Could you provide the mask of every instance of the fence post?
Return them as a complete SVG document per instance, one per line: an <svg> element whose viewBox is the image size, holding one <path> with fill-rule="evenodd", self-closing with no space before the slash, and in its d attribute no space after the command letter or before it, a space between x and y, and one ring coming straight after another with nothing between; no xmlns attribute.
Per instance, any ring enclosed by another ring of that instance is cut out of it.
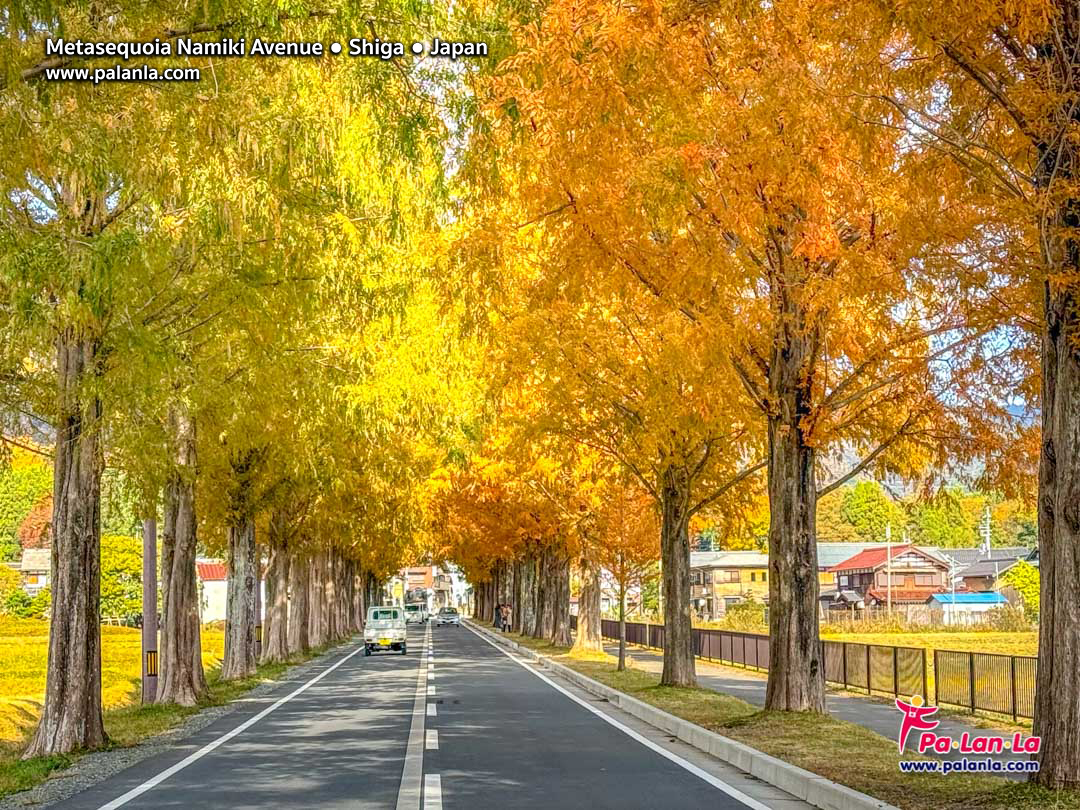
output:
<svg viewBox="0 0 1080 810"><path fill-rule="evenodd" d="M935 686L934 705L940 705L938 698L940 678L941 676L940 669L938 663L938 649L933 649L933 659L935 674Z"/></svg>
<svg viewBox="0 0 1080 810"><path fill-rule="evenodd" d="M865 650L867 683L866 687L868 691L868 695L872 693L871 684L872 686L871 659L871 645L866 643Z"/></svg>
<svg viewBox="0 0 1080 810"><path fill-rule="evenodd" d="M921 652L922 656L922 692L921 696L925 702L928 697L928 682L927 661L926 648L922 648Z"/></svg>
<svg viewBox="0 0 1080 810"><path fill-rule="evenodd" d="M842 670L843 684L846 689L848 685L847 650L848 646L848 642L841 642L842 646Z"/></svg>
<svg viewBox="0 0 1080 810"><path fill-rule="evenodd" d="M969 689L971 708L972 713L974 714L976 709L976 690L975 677L974 654L969 652Z"/></svg>
<svg viewBox="0 0 1080 810"><path fill-rule="evenodd" d="M893 653L893 668L894 690L894 697L899 697L898 664L898 649L895 645L892 647Z"/></svg>
<svg viewBox="0 0 1080 810"><path fill-rule="evenodd" d="M1011 696L1011 703L1013 722L1017 723L1017 695L1016 672L1016 656L1010 656L1010 674Z"/></svg>

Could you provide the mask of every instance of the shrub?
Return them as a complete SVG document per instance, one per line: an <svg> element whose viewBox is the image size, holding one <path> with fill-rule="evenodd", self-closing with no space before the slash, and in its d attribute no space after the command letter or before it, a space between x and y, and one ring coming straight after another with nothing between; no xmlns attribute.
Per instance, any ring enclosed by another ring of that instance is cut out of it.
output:
<svg viewBox="0 0 1080 810"><path fill-rule="evenodd" d="M995 632L1030 632L1037 629L1037 625L1033 622L1023 607L1012 605L1004 605L988 610L984 617L973 629Z"/></svg>

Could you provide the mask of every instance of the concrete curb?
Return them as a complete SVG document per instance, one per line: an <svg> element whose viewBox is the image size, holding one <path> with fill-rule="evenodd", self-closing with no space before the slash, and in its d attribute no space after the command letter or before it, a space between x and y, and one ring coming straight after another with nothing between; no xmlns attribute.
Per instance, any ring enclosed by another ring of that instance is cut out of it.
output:
<svg viewBox="0 0 1080 810"><path fill-rule="evenodd" d="M496 642L538 663L588 692L605 699L622 710L694 747L715 757L822 810L900 810L894 806L820 776L668 713L599 682L469 620L470 627Z"/></svg>

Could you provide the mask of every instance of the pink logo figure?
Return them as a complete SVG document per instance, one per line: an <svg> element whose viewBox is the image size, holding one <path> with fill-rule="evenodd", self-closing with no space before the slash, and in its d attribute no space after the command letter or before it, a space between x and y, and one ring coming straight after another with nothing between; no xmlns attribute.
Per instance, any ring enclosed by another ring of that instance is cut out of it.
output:
<svg viewBox="0 0 1080 810"><path fill-rule="evenodd" d="M926 719L939 710L937 706L924 706L922 696L914 695L909 703L897 698L895 702L896 706L904 715L900 728L898 739L898 747L901 754L905 752L906 740L911 729L926 730L934 729L940 724L938 719Z"/></svg>

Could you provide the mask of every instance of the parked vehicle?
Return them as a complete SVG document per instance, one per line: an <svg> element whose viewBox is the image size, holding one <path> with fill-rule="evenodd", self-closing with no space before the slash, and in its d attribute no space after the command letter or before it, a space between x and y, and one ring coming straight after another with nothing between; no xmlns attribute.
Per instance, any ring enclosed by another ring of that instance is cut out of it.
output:
<svg viewBox="0 0 1080 810"><path fill-rule="evenodd" d="M405 618L407 623L423 623L427 621L428 617L426 604L422 603L411 603L405 605Z"/></svg>
<svg viewBox="0 0 1080 810"><path fill-rule="evenodd" d="M373 651L386 650L407 654L407 629L404 609L398 606L380 606L369 608L364 632L365 646L365 656L370 656Z"/></svg>
<svg viewBox="0 0 1080 810"><path fill-rule="evenodd" d="M454 607L444 607L436 614L435 621L435 625L452 625L460 627L460 614Z"/></svg>

